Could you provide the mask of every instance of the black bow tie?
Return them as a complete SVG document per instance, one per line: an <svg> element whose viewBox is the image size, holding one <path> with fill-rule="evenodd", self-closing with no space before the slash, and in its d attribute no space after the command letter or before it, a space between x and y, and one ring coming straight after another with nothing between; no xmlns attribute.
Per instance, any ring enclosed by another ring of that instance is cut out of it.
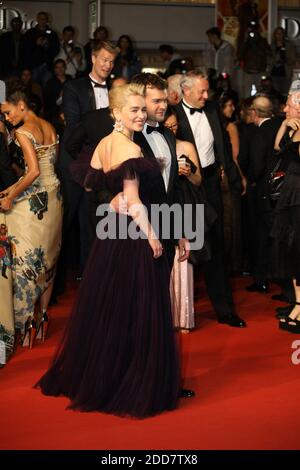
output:
<svg viewBox="0 0 300 470"><path fill-rule="evenodd" d="M156 127L148 125L147 126L146 130L147 134L150 134L154 131L161 133L163 136L164 132L164 127L163 125L155 126Z"/></svg>
<svg viewBox="0 0 300 470"><path fill-rule="evenodd" d="M94 80L90 78L91 82L95 88L100 88L107 89L107 85L105 84L100 84L95 81Z"/></svg>
<svg viewBox="0 0 300 470"><path fill-rule="evenodd" d="M183 102L182 102L184 106L190 110L190 114L192 115L197 112L201 113L203 112L203 108L194 108L189 106Z"/></svg>

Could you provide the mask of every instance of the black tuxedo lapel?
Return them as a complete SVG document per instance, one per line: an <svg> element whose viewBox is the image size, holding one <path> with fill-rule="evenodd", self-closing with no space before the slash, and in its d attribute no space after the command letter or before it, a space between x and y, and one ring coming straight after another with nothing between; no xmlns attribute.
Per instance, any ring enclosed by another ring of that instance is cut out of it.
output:
<svg viewBox="0 0 300 470"><path fill-rule="evenodd" d="M177 135L178 139L183 140L185 140L193 144L196 148L194 136L188 119L183 107L182 103L180 103L174 107L178 115L180 124Z"/></svg>
<svg viewBox="0 0 300 470"><path fill-rule="evenodd" d="M152 149L147 140L144 136L142 132L135 132L134 135L134 142L140 146L143 154L145 158L151 159L151 160L156 162L158 168L160 169L159 165L155 156ZM160 190L162 194L166 194L166 191L164 181L162 176L160 172Z"/></svg>
<svg viewBox="0 0 300 470"><path fill-rule="evenodd" d="M214 139L214 143L215 155L216 161L219 161L225 168L228 166L225 162L223 132L221 126L219 117L216 108L209 102L207 102L204 108L204 111L210 125L211 130L213 134Z"/></svg>
<svg viewBox="0 0 300 470"><path fill-rule="evenodd" d="M92 110L96 110L96 102L95 98L94 89L90 79L87 76L86 78L86 84L88 97L89 105L89 109Z"/></svg>
<svg viewBox="0 0 300 470"><path fill-rule="evenodd" d="M177 134L177 138L184 141L187 141L193 144L195 148L198 159L199 166L201 171L201 164L199 156L192 129L191 128L189 121L185 112L183 108L182 102L175 106L175 109L179 118L179 126Z"/></svg>
<svg viewBox="0 0 300 470"><path fill-rule="evenodd" d="M176 141L171 131L167 129L165 129L164 134L165 140L166 140L170 150L171 156L171 163L169 179L167 191L168 194L173 187L175 176L178 174L178 168L176 150Z"/></svg>
<svg viewBox="0 0 300 470"><path fill-rule="evenodd" d="M142 151L143 154L145 158L151 158L151 159L156 161L156 159L151 147L148 142L146 138L144 136L142 132L135 132L134 135L134 142L138 144L141 147Z"/></svg>

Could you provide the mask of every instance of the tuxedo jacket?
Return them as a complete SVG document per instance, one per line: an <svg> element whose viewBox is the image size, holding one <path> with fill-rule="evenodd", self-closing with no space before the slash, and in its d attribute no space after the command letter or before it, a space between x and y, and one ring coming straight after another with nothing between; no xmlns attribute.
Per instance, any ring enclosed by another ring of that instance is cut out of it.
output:
<svg viewBox="0 0 300 470"><path fill-rule="evenodd" d="M276 135L281 124L281 118L275 117L263 122L260 127L252 125L248 125L242 137L240 149L240 153L238 159L241 169L250 183L260 184L265 177L268 171L272 157Z"/></svg>
<svg viewBox="0 0 300 470"><path fill-rule="evenodd" d="M84 77L66 82L63 88L62 103L62 109L66 122L66 126L63 140L66 141L69 137L73 129L80 123L83 116L88 112L96 109L96 104L93 86L89 77Z"/></svg>
<svg viewBox="0 0 300 470"><path fill-rule="evenodd" d="M176 151L176 140L174 134L168 129L164 129L164 136L168 144L171 154L171 163L168 187L166 190L162 175L160 174L157 178L152 180L151 203L154 204L161 204L165 203L169 205L177 203L182 204L182 199L180 183L178 173L178 167ZM153 151L147 141L142 132L134 132L134 142L140 146L144 157L153 161L159 166ZM162 242L165 249L170 267L172 266L174 257L176 240L175 241L172 225L170 230L171 236L167 241L165 238Z"/></svg>
<svg viewBox="0 0 300 470"><path fill-rule="evenodd" d="M80 123L73 130L65 142L66 149L73 159L77 159L83 149L91 154L93 153L100 140L109 134L113 129L113 121L108 108L102 108L100 109L87 112L82 118Z"/></svg>
<svg viewBox="0 0 300 470"><path fill-rule="evenodd" d="M273 159L275 138L281 124L280 118L276 117L263 122L260 127L257 128L255 135L255 139L251 139L249 146L249 160L247 173L251 175L251 180L254 185L254 189L257 199L257 209L260 211L267 211L271 210L268 187L268 181L270 172L274 164L272 166Z"/></svg>
<svg viewBox="0 0 300 470"><path fill-rule="evenodd" d="M164 135L171 153L171 163L168 187L166 190L162 175L155 181L153 181L153 188L151 202L158 204L166 203L170 205L174 203L182 203L181 192L178 173L178 167L176 151L176 140L174 134L168 129L164 129ZM148 143L142 132L134 132L134 142L140 146L144 157L150 159L158 164L152 149Z"/></svg>
<svg viewBox="0 0 300 470"><path fill-rule="evenodd" d="M222 125L218 105L211 101L207 101L203 109L203 110L209 122L214 139L214 148L215 160L218 165L222 165L227 175L229 184L231 188L241 192L242 187L239 172L232 158L231 152L226 144L225 135L224 137L225 130ZM177 138L184 141L187 141L193 144L197 150L193 132L185 111L182 102L177 105L174 108L178 116L178 125ZM199 164L201 169L201 163L198 155Z"/></svg>

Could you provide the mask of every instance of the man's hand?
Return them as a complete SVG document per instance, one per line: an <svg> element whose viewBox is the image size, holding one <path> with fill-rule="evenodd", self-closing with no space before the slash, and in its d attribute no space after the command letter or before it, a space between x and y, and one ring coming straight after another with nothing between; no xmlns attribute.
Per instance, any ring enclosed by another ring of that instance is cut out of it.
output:
<svg viewBox="0 0 300 470"><path fill-rule="evenodd" d="M109 205L112 210L120 214L126 215L128 214L128 210L127 201L125 198L123 193L118 193L111 201Z"/></svg>
<svg viewBox="0 0 300 470"><path fill-rule="evenodd" d="M189 258L190 250L190 245L188 240L184 238L182 239L180 239L178 243L179 249L179 256L178 261L181 262L182 262L188 259Z"/></svg>

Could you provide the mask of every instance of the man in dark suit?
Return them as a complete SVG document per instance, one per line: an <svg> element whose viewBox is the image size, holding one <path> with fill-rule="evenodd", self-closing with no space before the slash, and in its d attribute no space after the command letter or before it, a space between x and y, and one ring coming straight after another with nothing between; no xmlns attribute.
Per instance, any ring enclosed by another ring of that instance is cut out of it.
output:
<svg viewBox="0 0 300 470"><path fill-rule="evenodd" d="M211 260L203 262L204 275L208 293L220 323L225 323L234 327L245 327L246 323L238 317L234 310L231 288L224 264L224 242L223 211L220 184L220 166L226 172L230 186L241 191L241 182L237 167L228 153L224 140L224 132L217 107L215 103L208 101L209 83L206 74L199 72L188 76L184 76L181 82L183 94L183 100L175 108L179 117L177 138L193 143L197 151L202 175L202 183L208 201L213 207L217 214L217 219L211 231L211 243L212 251Z"/></svg>
<svg viewBox="0 0 300 470"><path fill-rule="evenodd" d="M14 17L10 23L11 27L11 31L5 33L0 36L0 55L1 59L0 64L0 75L5 78L14 75L19 75L22 69L24 57L24 35L22 32L22 27L23 23L20 17Z"/></svg>
<svg viewBox="0 0 300 470"><path fill-rule="evenodd" d="M172 132L164 127L163 123L167 106L167 82L157 75L148 73L142 73L137 75L133 78L132 83L142 84L145 88L145 102L147 110L147 121L142 132L136 132L134 135L134 141L141 147L144 157L156 162L159 166L161 170L161 176L153 181L153 186L151 196L151 203L160 205L165 203L170 206L175 203L180 203L180 189L178 171L178 166L176 152L176 141ZM175 240L172 236L168 239L162 239L162 243L167 256L171 273L175 252ZM189 255L188 243L186 239L182 238L178 242L180 252L179 261L187 260ZM185 389L181 389L180 396L186 398L194 397L195 393L191 390ZM164 159L163 163L161 160L162 156Z"/></svg>
<svg viewBox="0 0 300 470"><path fill-rule="evenodd" d="M34 82L38 82L43 88L52 75L51 67L55 57L59 53L60 44L58 36L54 30L50 28L48 23L49 17L46 12L41 11L36 16L37 24L33 27L27 30L24 36L24 55L23 59L24 63L24 67L30 69L32 72L32 77Z"/></svg>
<svg viewBox="0 0 300 470"><path fill-rule="evenodd" d="M85 161L84 167L88 169L90 161L94 151L100 140L109 134L113 129L113 121L108 108L103 108L87 112L82 118L81 123L76 126L65 143L65 147L70 156L75 160L80 159ZM97 221L96 210L99 203L99 196L102 203L105 199L105 191L101 191L100 197L96 191L90 191L85 194L87 217L86 235L87 239L87 255L89 254L91 246L95 238ZM77 182L82 186L83 182L83 176L81 173ZM76 179L74 173L72 178ZM82 169L82 164L79 165Z"/></svg>
<svg viewBox="0 0 300 470"><path fill-rule="evenodd" d="M18 178L16 174L12 169L8 151L3 132L0 132L0 192L12 185L16 182Z"/></svg>
<svg viewBox="0 0 300 470"><path fill-rule="evenodd" d="M248 182L247 187L247 199L251 216L250 224L251 230L253 262L253 283L245 288L249 291L252 292L268 293L267 278L270 260L268 256L269 240L269 236L272 220L272 209L267 192L267 179L269 174L271 161L276 135L281 123L281 119L277 117L273 117L273 108L271 100L265 96L259 96L254 99L251 108L253 115L253 121L256 127L255 134L252 132L252 138L248 143L248 147L246 153L242 148L239 158L239 162Z"/></svg>
<svg viewBox="0 0 300 470"><path fill-rule="evenodd" d="M109 43L97 41L93 44L92 57L92 61L93 65L92 70L88 77L84 77L67 82L63 89L62 109L66 123L66 127L60 152L58 168L62 185L62 190L64 201L63 242L57 273L56 285L55 292L60 293L63 289L66 258L66 244L72 223L78 213L80 228L79 232L80 240L80 271L83 271L87 256L89 243L86 233L86 193L82 187L74 181L69 171L69 166L72 161L71 157L66 150L65 144L86 113L93 110L108 108L108 90L106 81L110 74L114 64L114 60L117 54L117 50L115 46Z"/></svg>
<svg viewBox="0 0 300 470"><path fill-rule="evenodd" d="M170 206L175 203L180 203L181 199L180 195L181 191L179 183L178 170L178 165L176 153L176 141L172 132L164 127L163 123L167 106L167 82L157 75L148 73L142 73L137 75L133 78L132 83L137 83L145 86L145 99L147 111L147 121L143 131L134 134L134 141L141 147L144 157L157 161L158 165L162 168L160 178L153 182L153 188L151 200L152 204L162 204L166 203ZM163 245L169 262L170 268L172 268L175 252L175 241L172 236L171 238L162 240ZM186 248L186 240L179 240L179 245L182 261L188 258ZM160 161L163 157L164 161Z"/></svg>

